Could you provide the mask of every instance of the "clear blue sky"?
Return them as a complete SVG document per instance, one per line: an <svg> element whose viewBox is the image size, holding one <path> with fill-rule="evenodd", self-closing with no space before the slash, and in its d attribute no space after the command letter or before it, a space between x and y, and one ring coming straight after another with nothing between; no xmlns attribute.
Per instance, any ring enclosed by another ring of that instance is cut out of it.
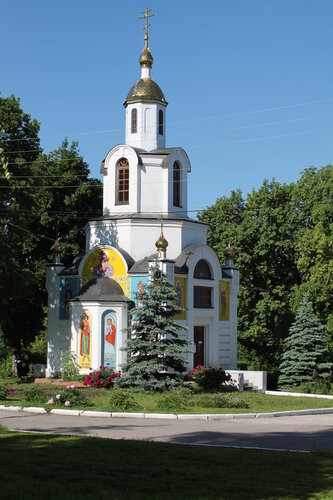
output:
<svg viewBox="0 0 333 500"><path fill-rule="evenodd" d="M333 162L333 39L332 34L333 0L173 0L163 1L151 0L147 5L155 13L150 31L150 48L154 58L152 77L161 87L169 104L167 111L167 146L182 146L187 152L193 165L189 180L189 209L200 209L215 202L217 197L230 194L231 190L240 188L244 194L261 185L264 177L288 183L297 180L301 171L311 165L318 167ZM140 76L138 60L143 44L142 21L137 20L147 4L132 0L91 2L87 0L14 0L10 1L1 0L1 43L0 90L3 97L12 94L21 98L22 107L41 123L41 144L46 152L58 147L65 135L71 140L78 140L81 153L89 165L92 177L98 177L101 160L114 145L124 141L124 109L122 105L129 89Z"/></svg>

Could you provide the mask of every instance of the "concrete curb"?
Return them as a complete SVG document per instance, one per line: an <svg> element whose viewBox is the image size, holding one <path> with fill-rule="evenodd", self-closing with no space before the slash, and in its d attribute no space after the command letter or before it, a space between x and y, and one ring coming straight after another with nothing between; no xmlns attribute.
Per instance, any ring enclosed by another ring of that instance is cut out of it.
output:
<svg viewBox="0 0 333 500"><path fill-rule="evenodd" d="M264 391L264 394L278 396L283 396L302 397L316 398L327 399L333 399L333 395L310 394L308 393L300 393L281 391L266 391L268 390Z"/></svg>
<svg viewBox="0 0 333 500"><path fill-rule="evenodd" d="M289 416L315 415L326 414L333 414L333 408L326 408L284 411L267 413L250 413L234 414L230 413L218 414L175 414L155 413L103 412L85 410L53 409L50 411L40 407L30 407L8 406L0 405L0 410L13 411L18 411L43 414L51 413L51 414L71 416L81 416L103 418L133 418L156 419L164 419L193 420L211 420L236 419L269 418Z"/></svg>

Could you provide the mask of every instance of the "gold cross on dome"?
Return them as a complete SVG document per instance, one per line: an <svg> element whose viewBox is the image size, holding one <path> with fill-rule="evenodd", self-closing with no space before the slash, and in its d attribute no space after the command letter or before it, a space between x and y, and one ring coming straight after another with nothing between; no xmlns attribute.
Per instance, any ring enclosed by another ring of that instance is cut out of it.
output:
<svg viewBox="0 0 333 500"><path fill-rule="evenodd" d="M139 19L145 19L145 26L142 28L141 29L145 30L145 40L148 40L148 27L152 26L150 25L152 24L148 24L148 18L153 17L154 15L151 10L146 7L144 13L144 15L139 17Z"/></svg>

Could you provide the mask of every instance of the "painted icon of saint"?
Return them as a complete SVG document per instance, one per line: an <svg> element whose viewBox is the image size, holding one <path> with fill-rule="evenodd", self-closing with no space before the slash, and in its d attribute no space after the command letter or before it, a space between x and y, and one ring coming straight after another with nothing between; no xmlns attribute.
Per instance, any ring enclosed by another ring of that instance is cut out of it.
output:
<svg viewBox="0 0 333 500"><path fill-rule="evenodd" d="M182 305L182 293L181 286L179 280L178 280L176 284L176 290L177 298L176 305L179 307L183 306Z"/></svg>
<svg viewBox="0 0 333 500"><path fill-rule="evenodd" d="M226 315L226 294L225 287L226 286L222 285L221 290L221 308L222 318L225 319Z"/></svg>
<svg viewBox="0 0 333 500"><path fill-rule="evenodd" d="M142 302L144 293L144 286L143 281L139 281L137 285L137 290L136 307L137 309L142 307L143 306Z"/></svg>
<svg viewBox="0 0 333 500"><path fill-rule="evenodd" d="M90 350L90 338L91 332L89 320L89 317L87 313L83 313L82 319L80 327L80 334L81 338L80 345L80 355L85 359L89 360Z"/></svg>
<svg viewBox="0 0 333 500"><path fill-rule="evenodd" d="M104 365L115 368L115 350L116 334L116 330L115 319L109 316L105 320L104 329L105 327L105 334L104 357Z"/></svg>
<svg viewBox="0 0 333 500"><path fill-rule="evenodd" d="M106 277L110 278L113 276L114 272L113 266L108 262L110 257L109 251L105 250L101 250L99 254L99 262L93 269L93 276L96 277Z"/></svg>
<svg viewBox="0 0 333 500"><path fill-rule="evenodd" d="M69 309L70 301L72 298L72 287L70 282L66 282L65 291L65 312L66 318L69 318Z"/></svg>

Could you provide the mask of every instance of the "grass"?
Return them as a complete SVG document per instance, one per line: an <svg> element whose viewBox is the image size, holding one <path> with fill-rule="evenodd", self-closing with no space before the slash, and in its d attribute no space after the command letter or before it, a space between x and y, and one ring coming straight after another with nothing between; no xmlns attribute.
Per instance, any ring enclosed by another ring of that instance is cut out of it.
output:
<svg viewBox="0 0 333 500"><path fill-rule="evenodd" d="M0 427L0 453L5 459L0 470L0 499L63 499L158 499L273 499L326 499L333 498L333 454L318 452L308 454L285 452L273 452L250 450L239 450L132 441L110 440L94 438L44 435L12 432Z"/></svg>
<svg viewBox="0 0 333 500"><path fill-rule="evenodd" d="M128 411L158 412L185 413L250 413L305 409L333 407L333 400L329 400L318 398L295 397L266 395L257 393L231 393L226 395L229 397L235 397L240 398L246 402L248 408L230 408L224 407L214 408L210 406L204 407L202 400L202 394L190 394L191 406L185 406L181 404L177 407L176 401L172 404L172 396L166 398L165 394L143 393L132 393L139 407ZM40 406L45 407L47 401L50 397L55 395L60 388L50 384L24 384L18 383L17 380L8 385L12 385L15 389L14 393L8 397L5 401L1 401L0 404L24 406ZM112 389L96 389L89 387L79 388L79 391L86 396L90 403L88 404L79 404L78 409L86 409L106 411L112 411L110 404ZM24 397L25 391L29 391L33 387L43 395L34 401L26 401Z"/></svg>

